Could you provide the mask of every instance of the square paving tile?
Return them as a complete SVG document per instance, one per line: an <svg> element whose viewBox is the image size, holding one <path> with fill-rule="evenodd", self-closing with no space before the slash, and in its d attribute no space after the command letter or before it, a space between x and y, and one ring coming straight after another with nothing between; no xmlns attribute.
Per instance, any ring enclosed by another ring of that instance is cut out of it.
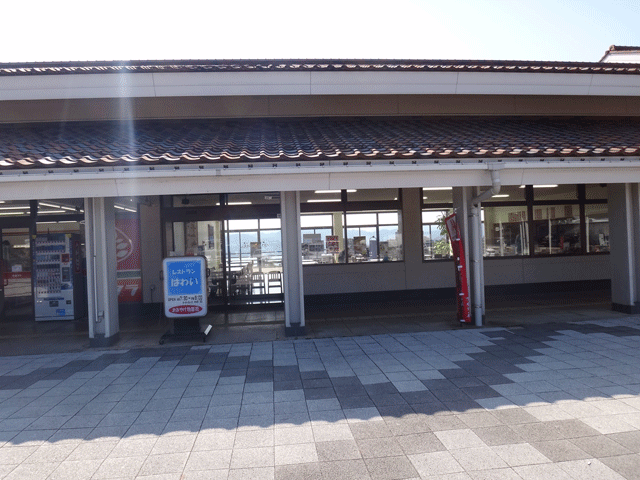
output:
<svg viewBox="0 0 640 480"><path fill-rule="evenodd" d="M417 478L419 474L414 464L405 456L370 458L364 460L370 475L373 480L389 480L398 479Z"/></svg>
<svg viewBox="0 0 640 480"><path fill-rule="evenodd" d="M312 462L317 462L319 459L319 453L317 450L317 444L313 443L299 443L301 444L280 445L275 447L275 465L304 464Z"/></svg>
<svg viewBox="0 0 640 480"><path fill-rule="evenodd" d="M440 476L464 471L464 469L450 452L445 451L441 452L437 452L417 454L407 456L421 477L436 476Z"/></svg>
<svg viewBox="0 0 640 480"><path fill-rule="evenodd" d="M487 470L500 469L508 467L507 463L489 447L479 447L449 450L450 452L457 461L466 471Z"/></svg>

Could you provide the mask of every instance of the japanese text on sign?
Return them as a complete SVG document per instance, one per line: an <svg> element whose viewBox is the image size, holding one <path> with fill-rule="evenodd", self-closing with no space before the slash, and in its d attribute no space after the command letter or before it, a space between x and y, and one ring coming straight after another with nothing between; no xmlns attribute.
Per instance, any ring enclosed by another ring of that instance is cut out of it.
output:
<svg viewBox="0 0 640 480"><path fill-rule="evenodd" d="M207 315L207 305L206 258L196 256L188 257L171 257L163 260L163 271L165 299L165 315L169 317L189 317Z"/></svg>

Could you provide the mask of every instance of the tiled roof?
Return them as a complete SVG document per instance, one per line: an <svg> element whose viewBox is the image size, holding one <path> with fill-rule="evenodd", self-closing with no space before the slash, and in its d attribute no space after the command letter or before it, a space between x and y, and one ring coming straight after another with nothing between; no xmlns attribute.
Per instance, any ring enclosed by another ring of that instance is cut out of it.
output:
<svg viewBox="0 0 640 480"><path fill-rule="evenodd" d="M500 72L533 73L618 74L640 74L640 65L591 62L500 61L484 60L358 60L337 59L275 60L183 60L100 62L55 62L33 63L0 63L0 76L123 73L166 73L189 72L240 72L315 71L320 72L343 71L460 72Z"/></svg>
<svg viewBox="0 0 640 480"><path fill-rule="evenodd" d="M137 123L93 123L89 122L0 126L0 170L20 168L36 168L181 164L211 164L324 160L382 160L405 159L431 160L473 158L581 157L640 156L640 119L546 118L434 118L404 117L390 118L366 117L359 118L268 119L173 121L152 121Z"/></svg>

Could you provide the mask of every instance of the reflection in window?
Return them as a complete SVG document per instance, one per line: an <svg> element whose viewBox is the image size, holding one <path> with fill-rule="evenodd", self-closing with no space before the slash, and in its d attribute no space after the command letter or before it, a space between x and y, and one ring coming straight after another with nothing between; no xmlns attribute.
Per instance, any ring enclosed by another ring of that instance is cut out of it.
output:
<svg viewBox="0 0 640 480"><path fill-rule="evenodd" d="M349 263L375 262L382 261L403 261L401 223L399 212L393 212L385 212L347 213L346 217L347 237L347 258Z"/></svg>
<svg viewBox="0 0 640 480"><path fill-rule="evenodd" d="M451 254L450 242L446 231L446 227L444 221L445 217L451 213L451 209L447 210L440 209L438 210L425 210L422 212L423 238L423 258L426 260L434 259L449 258Z"/></svg>
<svg viewBox="0 0 640 480"><path fill-rule="evenodd" d="M301 234L303 263L308 264L352 263L398 261L403 259L400 215L398 211L385 212L349 212L345 215L341 212L301 214Z"/></svg>
<svg viewBox="0 0 640 480"><path fill-rule="evenodd" d="M529 255L529 250L528 241L529 235L526 206L502 206L498 207L485 207L482 209L484 224L484 256L502 256Z"/></svg>
<svg viewBox="0 0 640 480"><path fill-rule="evenodd" d="M609 231L608 210L606 204L585 205L587 249L587 253L605 252L609 252Z"/></svg>
<svg viewBox="0 0 640 480"><path fill-rule="evenodd" d="M304 264L320 264L343 263L347 260L343 254L340 258L340 253L344 248L343 215L341 212L330 212L332 213L306 214L301 215L302 255Z"/></svg>
<svg viewBox="0 0 640 480"><path fill-rule="evenodd" d="M534 254L574 254L582 252L580 241L580 230L579 205L555 205L553 206L534 206L534 220L533 224L534 232Z"/></svg>

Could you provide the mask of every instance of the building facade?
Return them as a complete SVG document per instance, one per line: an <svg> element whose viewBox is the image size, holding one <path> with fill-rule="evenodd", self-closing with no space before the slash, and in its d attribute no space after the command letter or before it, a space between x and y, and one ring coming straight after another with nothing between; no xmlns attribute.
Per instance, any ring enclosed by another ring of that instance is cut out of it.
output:
<svg viewBox="0 0 640 480"><path fill-rule="evenodd" d="M69 315L65 296L50 296L65 273L46 273L57 233L79 243L72 270L87 276L74 282L86 300L90 336L94 345L112 344L118 340L119 316L126 303L154 304L162 301L161 261L171 255L205 255L210 269L209 302L213 309L282 302L289 334L305 332L304 301L392 296L452 295L456 280L442 218L455 210L465 244L475 324L482 323L485 286L528 289L550 284L578 288L592 282L611 285L613 309L638 312L640 261L637 254L640 215L640 67L623 63L306 61L85 63L0 65L0 179L3 202L0 206L3 252L3 321L38 321L38 308Z"/></svg>

